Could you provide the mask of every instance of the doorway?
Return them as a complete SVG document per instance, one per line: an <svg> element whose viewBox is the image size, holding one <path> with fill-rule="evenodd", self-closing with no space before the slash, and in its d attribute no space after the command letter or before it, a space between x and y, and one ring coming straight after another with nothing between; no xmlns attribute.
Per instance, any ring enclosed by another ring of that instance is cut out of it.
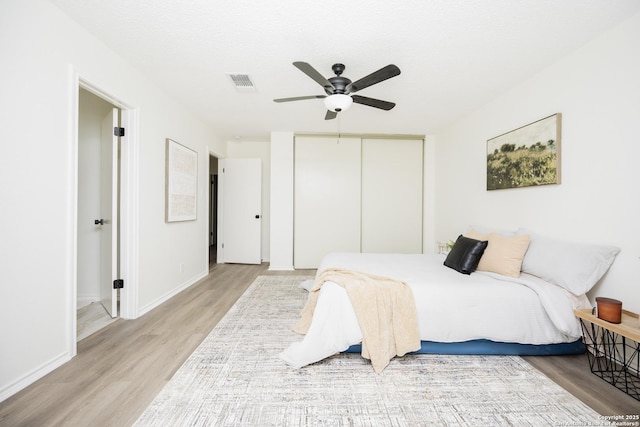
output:
<svg viewBox="0 0 640 427"><path fill-rule="evenodd" d="M209 241L209 269L211 270L217 262L218 227L218 158L210 154L209 159Z"/></svg>
<svg viewBox="0 0 640 427"><path fill-rule="evenodd" d="M79 205L82 201L79 186L82 181L80 170L83 165L79 160L80 145L79 140L81 100L82 89L109 104L109 108L119 109L120 125L118 132L125 135L119 137L119 184L115 185L119 192L119 219L118 223L119 239L118 251L115 256L119 262L118 316L122 319L136 319L139 314L138 306L139 210L139 137L139 114L137 109L132 107L80 76L74 66L70 70L72 83L69 87L70 111L70 128L76 130L70 134L70 145L73 156L72 180L70 190L73 194L72 207L75 216L72 239L72 264L69 270L73 272L68 291L68 346L70 358L77 354L77 315L79 282L78 269L83 261L81 254L83 249L78 246L81 231L79 227L81 220ZM90 221L91 227L96 225L95 211L83 221Z"/></svg>
<svg viewBox="0 0 640 427"><path fill-rule="evenodd" d="M119 138L113 135L113 126L120 127L120 110L111 103L83 88L79 88L78 99L78 155L77 254L77 323L77 340L81 340L114 321L118 316L118 291L113 289L112 276L118 277L119 259L119 220Z"/></svg>

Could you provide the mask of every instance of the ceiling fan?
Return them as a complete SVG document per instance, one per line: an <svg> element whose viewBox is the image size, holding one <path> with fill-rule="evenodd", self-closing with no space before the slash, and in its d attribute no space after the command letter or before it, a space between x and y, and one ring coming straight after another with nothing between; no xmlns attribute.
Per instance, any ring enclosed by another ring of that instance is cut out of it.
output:
<svg viewBox="0 0 640 427"><path fill-rule="evenodd" d="M309 64L305 62L294 62L293 65L299 69L323 87L326 95L316 95L274 99L274 102L286 102L313 99L323 99L327 110L324 120L330 120L336 118L338 112L344 111L350 107L352 103L356 103L389 111L395 107L395 103L357 95L351 95L356 92L370 86L396 76L400 74L400 70L396 65L390 64L354 82L347 78L342 76L345 65L337 63L332 66L332 70L336 75L335 77L325 78Z"/></svg>

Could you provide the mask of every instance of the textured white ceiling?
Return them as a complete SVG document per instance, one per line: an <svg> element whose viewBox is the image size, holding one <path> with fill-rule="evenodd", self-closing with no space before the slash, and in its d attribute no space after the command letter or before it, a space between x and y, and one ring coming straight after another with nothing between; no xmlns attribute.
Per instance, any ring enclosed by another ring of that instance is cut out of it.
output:
<svg viewBox="0 0 640 427"><path fill-rule="evenodd" d="M639 0L351 0L347 1L273 0L269 1L227 0L50 0L55 4L211 125L222 138L267 139L271 130L380 133L433 133L462 115L474 110L631 15L640 11ZM324 121L325 109L321 99L275 104L273 98L323 94L322 88L292 65L295 60L308 62L327 77L332 76L331 65L339 61L347 66L343 76L356 80L390 63L396 64L403 72L400 76L362 90L360 95L396 102L397 106L389 112L355 104L333 121ZM237 92L226 73L245 73L251 76L257 88L255 93Z"/></svg>

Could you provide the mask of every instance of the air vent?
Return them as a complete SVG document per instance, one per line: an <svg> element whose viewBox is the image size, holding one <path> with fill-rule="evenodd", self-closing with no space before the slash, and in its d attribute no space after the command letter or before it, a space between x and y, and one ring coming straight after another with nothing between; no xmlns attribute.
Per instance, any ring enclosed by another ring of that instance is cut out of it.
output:
<svg viewBox="0 0 640 427"><path fill-rule="evenodd" d="M245 92L255 92L256 88L254 83L251 78L248 74L230 73L226 75L228 75L234 86L238 91Z"/></svg>

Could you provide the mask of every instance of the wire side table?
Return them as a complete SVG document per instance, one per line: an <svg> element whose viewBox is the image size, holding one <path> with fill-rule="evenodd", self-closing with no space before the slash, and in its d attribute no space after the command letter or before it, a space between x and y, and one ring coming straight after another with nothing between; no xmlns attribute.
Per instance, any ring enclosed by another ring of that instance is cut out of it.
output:
<svg viewBox="0 0 640 427"><path fill-rule="evenodd" d="M622 309L622 322L618 324L610 323L595 316L590 309L578 309L573 312L580 320L591 372L636 399L640 401L640 322L638 314Z"/></svg>

